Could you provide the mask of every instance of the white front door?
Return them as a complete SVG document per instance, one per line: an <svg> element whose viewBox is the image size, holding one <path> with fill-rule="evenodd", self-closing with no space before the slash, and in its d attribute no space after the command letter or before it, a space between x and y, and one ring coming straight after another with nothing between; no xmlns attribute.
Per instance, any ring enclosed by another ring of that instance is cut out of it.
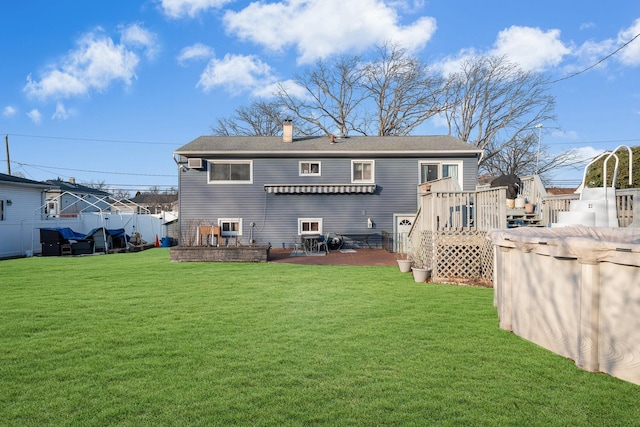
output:
<svg viewBox="0 0 640 427"><path fill-rule="evenodd" d="M415 215L407 215L395 214L394 217L395 218L394 225L394 251L398 253L406 253L408 249L408 234L412 226L415 219Z"/></svg>

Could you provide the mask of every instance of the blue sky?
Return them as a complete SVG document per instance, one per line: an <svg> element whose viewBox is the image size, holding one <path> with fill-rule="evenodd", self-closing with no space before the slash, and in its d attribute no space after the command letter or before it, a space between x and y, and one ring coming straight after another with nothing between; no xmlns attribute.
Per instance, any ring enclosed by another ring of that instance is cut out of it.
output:
<svg viewBox="0 0 640 427"><path fill-rule="evenodd" d="M30 0L1 2L0 69L0 136L9 135L11 170L34 180L75 177L78 182L103 182L114 188L136 189L177 187L177 172L171 152L200 135L207 135L216 118L230 116L238 106L248 105L252 97L267 96L275 83L288 81L297 72L319 59L339 54L371 54L376 46L388 40L397 41L444 73L465 57L486 54L506 55L527 70L546 73L553 80L562 79L591 66L640 33L640 2L625 0L603 2L523 1L301 0L251 2L227 0ZM552 84L551 93L556 96L558 122L545 124L542 141L553 152L576 146L587 157L622 144L640 146L640 37L593 69ZM422 134L442 134L448 131L435 120L420 129ZM559 171L554 179L559 183L581 177L581 172ZM6 156L2 149L0 171L6 173Z"/></svg>

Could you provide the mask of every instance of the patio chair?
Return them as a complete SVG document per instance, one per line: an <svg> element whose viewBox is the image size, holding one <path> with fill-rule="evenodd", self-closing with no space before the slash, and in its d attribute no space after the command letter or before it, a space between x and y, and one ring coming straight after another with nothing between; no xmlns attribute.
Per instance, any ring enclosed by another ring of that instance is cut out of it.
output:
<svg viewBox="0 0 640 427"><path fill-rule="evenodd" d="M292 235L294 248L292 254L297 254L301 253L306 255L306 251L304 248L304 243L301 237L302 236L296 235L298 234L294 234Z"/></svg>
<svg viewBox="0 0 640 427"><path fill-rule="evenodd" d="M325 252L328 253L329 251L329 237L330 233L325 233L325 235L320 237L318 240L317 247L317 251L320 252L324 246L324 248Z"/></svg>

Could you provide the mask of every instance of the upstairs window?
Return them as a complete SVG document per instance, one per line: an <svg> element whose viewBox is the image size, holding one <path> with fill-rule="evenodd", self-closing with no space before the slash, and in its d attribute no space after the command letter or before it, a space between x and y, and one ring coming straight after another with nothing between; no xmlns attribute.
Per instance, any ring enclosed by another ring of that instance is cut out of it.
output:
<svg viewBox="0 0 640 427"><path fill-rule="evenodd" d="M448 162L420 162L420 184L443 178L451 177L453 179L457 181L461 188L463 183L459 172L462 167L462 162Z"/></svg>
<svg viewBox="0 0 640 427"><path fill-rule="evenodd" d="M351 179L352 183L371 183L375 182L374 166L375 164L373 160L352 160L352 175Z"/></svg>
<svg viewBox="0 0 640 427"><path fill-rule="evenodd" d="M252 161L209 161L209 183L223 184L226 183L252 183Z"/></svg>
<svg viewBox="0 0 640 427"><path fill-rule="evenodd" d="M300 161L299 164L299 176L321 176L321 163L318 161Z"/></svg>

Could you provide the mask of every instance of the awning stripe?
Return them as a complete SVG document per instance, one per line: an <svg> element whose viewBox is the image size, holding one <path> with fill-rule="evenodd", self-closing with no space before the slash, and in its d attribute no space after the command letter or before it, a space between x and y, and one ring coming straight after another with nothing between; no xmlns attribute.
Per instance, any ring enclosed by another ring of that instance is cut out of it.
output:
<svg viewBox="0 0 640 427"><path fill-rule="evenodd" d="M350 184L348 185L264 185L264 188L267 193L280 194L355 194L373 194L376 190L376 184Z"/></svg>

